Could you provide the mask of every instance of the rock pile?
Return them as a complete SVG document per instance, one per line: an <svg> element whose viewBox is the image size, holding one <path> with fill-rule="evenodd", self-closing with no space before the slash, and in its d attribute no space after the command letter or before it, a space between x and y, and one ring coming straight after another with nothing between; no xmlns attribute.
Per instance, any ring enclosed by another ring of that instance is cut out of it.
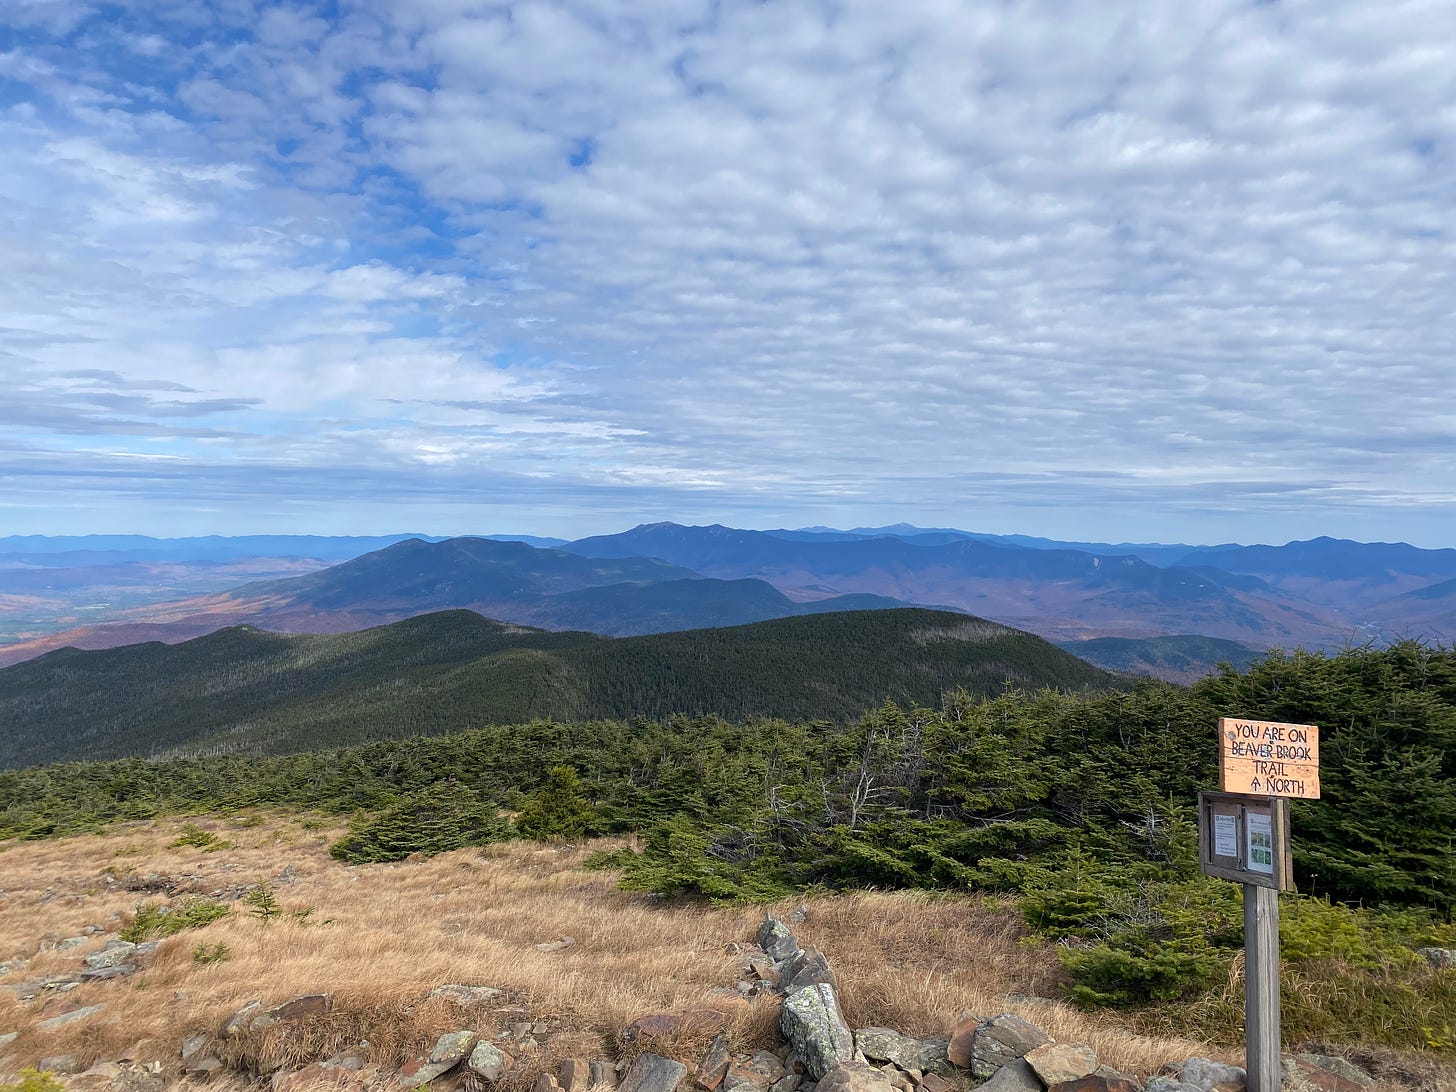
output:
<svg viewBox="0 0 1456 1092"><path fill-rule="evenodd" d="M324 1086L340 1092L404 1092L421 1087L476 1092L505 1080L517 1087L536 1076L534 1092L972 1092L1245 1092L1244 1069L1196 1057L1168 1066L1145 1083L1101 1064L1090 1045L1056 1041L1042 1029L1011 1012L985 1016L963 1011L946 1038L919 1039L886 1027L849 1028L841 1010L835 973L823 951L801 945L785 921L767 917L751 945L729 944L727 951L738 958L741 979L717 1007L645 1014L618 1031L616 1041L632 1058L631 1064L608 1057L568 1057L551 1071L541 1071L542 1040L556 1031L494 986L454 983L437 986L423 1000L448 1001L468 1024L440 1034L430 1049L397 1069L371 1064L368 1042L294 1071L275 1071L259 1057L259 1044L287 1040L310 1022L328 1021L335 1003L330 993L307 994L271 1006L252 1000L230 1015L214 1033L186 1038L174 1064L121 1056L84 1070L69 1055L41 1059L41 1067L67 1074L76 1092L159 1092L179 1076L202 1082L240 1064L271 1080L271 1092L303 1092ZM104 947L81 958L76 973L20 984L21 999L64 994L92 982L133 974L153 959L158 943L135 944L94 934L54 940L49 947L63 951L104 939ZM1368 1092L1374 1081L1346 1059L1299 1053L1284 1058L1283 1092ZM762 993L781 997L779 1049L735 1054L726 1032L732 1010ZM45 1032L102 1017L107 1006L76 997L36 1025ZM676 1057L682 1042L702 1041L713 1039L701 1057ZM564 937L540 947L557 950L573 942ZM18 1036L0 1033L0 1052ZM805 920L801 909L789 921Z"/></svg>

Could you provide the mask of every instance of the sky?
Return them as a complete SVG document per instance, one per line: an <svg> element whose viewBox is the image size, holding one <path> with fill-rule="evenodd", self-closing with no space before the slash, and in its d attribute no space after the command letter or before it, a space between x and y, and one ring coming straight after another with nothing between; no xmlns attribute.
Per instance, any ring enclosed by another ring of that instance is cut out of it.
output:
<svg viewBox="0 0 1456 1092"><path fill-rule="evenodd" d="M582 0L351 0L294 6L253 0L5 0L0 6L0 533L601 533L655 520L761 527L901 522L1098 541L1279 542L1322 535L1456 546L1456 7L1447 0L1233 2Z"/></svg>

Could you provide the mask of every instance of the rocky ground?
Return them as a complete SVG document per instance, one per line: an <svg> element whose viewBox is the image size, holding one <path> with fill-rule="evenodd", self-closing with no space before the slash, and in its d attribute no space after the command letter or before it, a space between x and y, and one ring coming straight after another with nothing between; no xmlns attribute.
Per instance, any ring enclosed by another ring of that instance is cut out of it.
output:
<svg viewBox="0 0 1456 1092"><path fill-rule="evenodd" d="M392 865L344 867L324 852L339 827L308 816L129 824L109 835L9 847L0 862L0 1074L38 1066L83 1092L158 1092L175 1086L300 1092L317 1086L363 1092L428 1088L449 1092L927 1092L1235 1092L1244 1086L1237 1053L1210 1044L1138 1035L1115 1014L1084 1014L1047 998L1057 990L1052 954L1022 939L1013 914L969 900L876 894L818 897L764 921L760 910L672 906L615 891L612 874L581 872L582 849L521 844ZM1365 1059L1304 1051L1285 1059L1290 1092L1360 1092L1374 1088L1449 1090L1449 1070L1355 1064ZM169 936L141 938L139 924L189 913L198 924Z"/></svg>

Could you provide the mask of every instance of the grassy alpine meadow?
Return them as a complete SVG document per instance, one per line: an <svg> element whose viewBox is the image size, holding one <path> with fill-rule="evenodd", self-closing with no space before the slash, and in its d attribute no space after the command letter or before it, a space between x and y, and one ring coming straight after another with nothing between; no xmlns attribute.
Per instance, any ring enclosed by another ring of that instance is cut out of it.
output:
<svg viewBox="0 0 1456 1092"><path fill-rule="evenodd" d="M125 934L148 905L219 902L226 914L163 938L153 965L130 978L84 984L63 1000L107 1005L95 1021L48 1033L37 1026L61 1007L59 994L22 1003L11 989L0 990L0 1022L21 1035L5 1052L10 1072L56 1054L73 1053L85 1064L140 1045L142 1055L171 1059L186 1035L211 1033L248 999L273 1004L306 993L333 992L335 1010L302 1038L262 1043L272 1061L303 1065L366 1039L372 1061L393 1066L429 1049L438 1035L462 1025L453 1005L426 996L441 983L488 985L505 991L507 1021L523 1010L551 1027L535 1057L511 1079L522 1089L561 1058L604 1052L622 1027L642 1013L722 1005L739 972L728 945L750 942L765 911L808 907L797 934L826 951L840 980L844 1011L852 1026L885 1025L924 1037L948 1034L961 1010L1019 1012L1059 1038L1089 1042L1110 1065L1146 1075L1168 1060L1201 1053L1236 1060L1237 1052L1199 1038L1138 1029L1121 1014L1083 1011L1056 996L1062 976L1053 942L1031 939L1019 911L1004 900L914 892L820 893L768 907L672 903L619 889L617 872L579 867L588 855L623 844L513 842L390 863L349 866L327 852L346 829L338 820L311 815L268 813L218 819L133 821L108 832L12 845L0 856L0 955L30 961L0 979L2 986L72 970L104 941L100 933L79 947L60 951L53 945L92 926ZM766 1045L777 1020L777 998L732 1002L731 1039L742 1048ZM263 914L256 899L227 895L249 885L264 885L277 909ZM132 890L166 883L172 893ZM542 951L567 936L571 946Z"/></svg>

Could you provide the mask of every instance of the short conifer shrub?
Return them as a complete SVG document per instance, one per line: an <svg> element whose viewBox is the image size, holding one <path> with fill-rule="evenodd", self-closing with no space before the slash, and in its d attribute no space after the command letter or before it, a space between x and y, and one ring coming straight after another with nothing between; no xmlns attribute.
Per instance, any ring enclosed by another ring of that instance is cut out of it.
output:
<svg viewBox="0 0 1456 1092"><path fill-rule="evenodd" d="M469 846L483 845L508 839L512 833L509 823L499 815L497 809L468 788L452 783L442 783L403 797L379 811L356 818L347 834L330 847L331 856L347 863L375 863L401 860L413 854L432 855Z"/></svg>

